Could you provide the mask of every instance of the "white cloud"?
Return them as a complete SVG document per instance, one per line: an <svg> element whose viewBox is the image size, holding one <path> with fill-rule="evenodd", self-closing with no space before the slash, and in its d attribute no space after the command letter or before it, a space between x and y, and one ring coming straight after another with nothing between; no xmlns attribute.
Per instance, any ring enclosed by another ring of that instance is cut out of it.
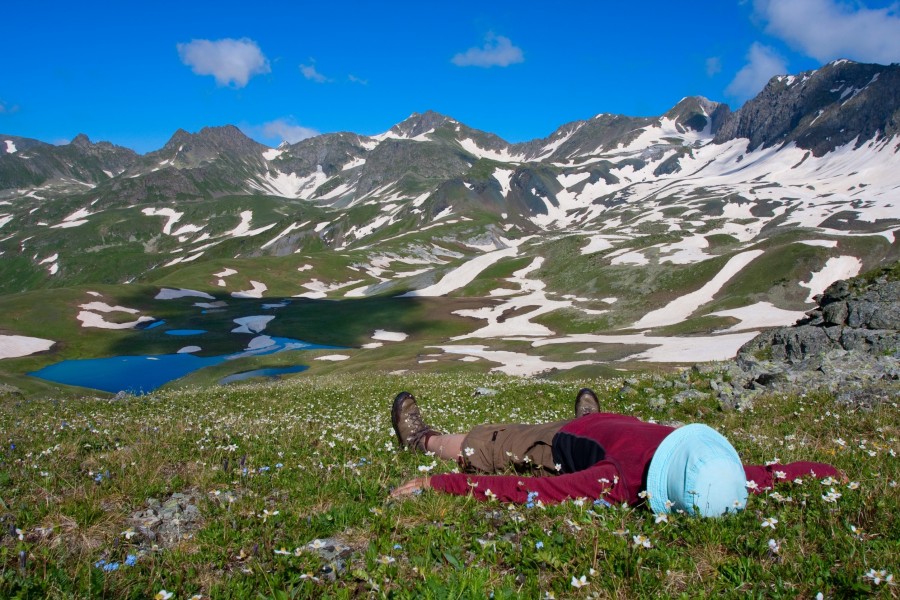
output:
<svg viewBox="0 0 900 600"><path fill-rule="evenodd" d="M220 86L232 85L236 88L245 87L251 76L270 72L269 62L254 40L243 38L238 40L227 38L219 40L193 40L188 43L177 43L178 53L183 63L192 68L193 72L199 75L212 75Z"/></svg>
<svg viewBox="0 0 900 600"><path fill-rule="evenodd" d="M864 62L873 62L887 64L900 61L900 16L897 11L897 4L881 9L870 9L862 6L862 2L845 3L833 0L754 0L755 13L767 22L766 32L783 40L796 49L823 62L843 58Z"/></svg>
<svg viewBox="0 0 900 600"><path fill-rule="evenodd" d="M317 83L323 83L331 81L322 74L318 72L313 61L310 62L313 63L308 65L302 64L299 67L301 72L306 79L311 80Z"/></svg>
<svg viewBox="0 0 900 600"><path fill-rule="evenodd" d="M293 118L280 118L263 124L259 129L262 135L267 138L277 138L292 144L311 137L318 136L320 132L312 128L306 127L296 124Z"/></svg>
<svg viewBox="0 0 900 600"><path fill-rule="evenodd" d="M471 66L486 67L498 66L505 67L511 64L524 62L524 57L521 49L513 45L509 38L488 33L482 48L473 47L468 49L465 53L458 53L451 60L456 66Z"/></svg>
<svg viewBox="0 0 900 600"><path fill-rule="evenodd" d="M353 83L357 83L361 85L366 85L368 84L368 80L363 79L351 74L348 75L348 80Z"/></svg>
<svg viewBox="0 0 900 600"><path fill-rule="evenodd" d="M766 84L773 76L786 73L787 69L786 61L770 47L754 42L751 46L747 56L748 62L737 74L724 92L728 95L743 100L751 98L763 89Z"/></svg>
<svg viewBox="0 0 900 600"><path fill-rule="evenodd" d="M0 114L11 114L15 113L19 111L19 105L7 105L4 101L0 100Z"/></svg>
<svg viewBox="0 0 900 600"><path fill-rule="evenodd" d="M721 59L718 57L711 57L706 59L706 72L707 76L711 77L721 72L722 68Z"/></svg>

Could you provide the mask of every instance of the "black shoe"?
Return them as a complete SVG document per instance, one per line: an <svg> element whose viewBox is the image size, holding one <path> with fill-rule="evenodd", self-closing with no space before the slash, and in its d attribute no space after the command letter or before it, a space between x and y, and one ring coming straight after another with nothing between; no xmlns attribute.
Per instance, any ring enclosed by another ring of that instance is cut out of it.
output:
<svg viewBox="0 0 900 600"><path fill-rule="evenodd" d="M600 407L598 398L594 392L588 388L583 388L577 393L575 404L575 416L578 418L588 414L596 413L600 412Z"/></svg>
<svg viewBox="0 0 900 600"><path fill-rule="evenodd" d="M441 434L425 423L413 394L402 392L395 397L391 410L392 424L401 447L405 447L426 452L426 442L432 436Z"/></svg>

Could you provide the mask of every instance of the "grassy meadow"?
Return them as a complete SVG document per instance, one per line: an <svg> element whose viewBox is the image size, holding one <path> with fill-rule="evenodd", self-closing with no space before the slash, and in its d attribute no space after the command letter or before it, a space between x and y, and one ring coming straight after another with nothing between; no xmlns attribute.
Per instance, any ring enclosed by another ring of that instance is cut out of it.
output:
<svg viewBox="0 0 900 600"><path fill-rule="evenodd" d="M352 377L303 375L277 383L174 389L121 400L0 397L0 597L187 598L329 597L464 598L816 597L899 596L900 560L900 464L897 459L900 416L895 398L868 410L839 405L827 394L761 398L749 412L722 412L711 395L651 410L649 399L675 396L675 379L705 393L709 388L705 376L689 372L680 375L642 375L628 385L637 393L621 394L622 379L564 382L461 373ZM720 520L654 516L646 508L606 507L585 499L552 506L513 506L427 492L398 502L387 499L391 488L422 473L452 470L456 465L397 448L388 413L393 395L404 388L417 394L426 417L444 431L462 431L485 421L539 422L569 417L575 392L583 383L595 387L605 409L661 421L704 422L728 435L746 462L809 460L831 462L847 473L849 483L806 480L751 497L746 511ZM181 497L194 507L175 513L169 538L145 533L149 506L174 506ZM496 394L474 396L479 386ZM340 556L327 555L336 544Z"/></svg>

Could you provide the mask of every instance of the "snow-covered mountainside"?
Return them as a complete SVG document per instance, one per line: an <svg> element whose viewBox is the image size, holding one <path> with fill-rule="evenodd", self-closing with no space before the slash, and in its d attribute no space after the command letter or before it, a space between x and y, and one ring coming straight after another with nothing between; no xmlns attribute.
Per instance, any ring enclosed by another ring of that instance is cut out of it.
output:
<svg viewBox="0 0 900 600"><path fill-rule="evenodd" d="M836 61L816 71L772 79L760 95L736 112L703 98L686 98L662 116L637 118L606 114L564 125L546 138L515 145L434 112L413 115L379 136L331 133L273 149L256 143L231 126L206 128L193 135L180 129L162 149L144 156L81 136L65 147L0 134L0 293L96 283L150 282L172 278L223 292L340 299L380 295L485 297L484 307L464 313L476 323L466 338L523 338L539 344L600 342L647 345L659 360L675 358L684 348L661 344L643 330L681 327L675 334L720 332L706 347L716 357L716 343L735 349L758 328L791 323L831 281L900 257L896 232L900 225L900 67ZM610 336L596 332L626 329L644 331ZM470 356L487 357L488 349L467 347Z"/></svg>

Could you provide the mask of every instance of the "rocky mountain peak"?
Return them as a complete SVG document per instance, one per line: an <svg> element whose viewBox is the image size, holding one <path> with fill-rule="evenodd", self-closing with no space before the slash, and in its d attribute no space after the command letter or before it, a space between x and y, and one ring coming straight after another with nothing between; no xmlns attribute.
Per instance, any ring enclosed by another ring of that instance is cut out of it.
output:
<svg viewBox="0 0 900 600"><path fill-rule="evenodd" d="M423 113L414 113L403 121L391 128L392 132L405 137L415 137L422 134L427 133L447 123L455 123L456 121L446 116L434 111L429 110Z"/></svg>
<svg viewBox="0 0 900 600"><path fill-rule="evenodd" d="M701 96L691 96L682 99L663 116L676 122L679 126L696 131L702 131L709 127L711 134L716 132L730 112L728 105L722 103L711 101Z"/></svg>
<svg viewBox="0 0 900 600"><path fill-rule="evenodd" d="M92 143L87 135L83 133L79 133L70 143L71 145L83 148L88 148L92 146Z"/></svg>
<svg viewBox="0 0 900 600"><path fill-rule="evenodd" d="M853 142L857 148L869 140L891 137L900 132L900 64L886 66L839 60L818 69L794 75L773 77L759 95L749 101L739 110L729 116L716 135L715 142L721 143L737 138L750 139L749 150L794 142L798 147L811 150L816 157Z"/></svg>

